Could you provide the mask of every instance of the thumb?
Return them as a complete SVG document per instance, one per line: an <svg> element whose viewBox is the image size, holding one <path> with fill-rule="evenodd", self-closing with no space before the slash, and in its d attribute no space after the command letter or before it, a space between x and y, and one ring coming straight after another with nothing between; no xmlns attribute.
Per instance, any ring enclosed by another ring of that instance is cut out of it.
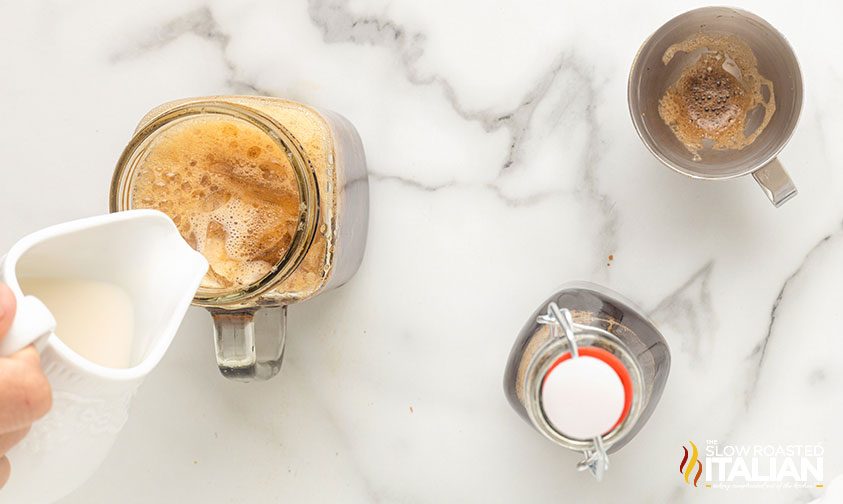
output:
<svg viewBox="0 0 843 504"><path fill-rule="evenodd" d="M16 307L16 300L14 295L10 289L4 284L0 283L0 341L5 336L12 324L15 315Z"/></svg>
<svg viewBox="0 0 843 504"><path fill-rule="evenodd" d="M35 368L40 367L40 355L33 345L29 345L8 357L11 359L17 360Z"/></svg>

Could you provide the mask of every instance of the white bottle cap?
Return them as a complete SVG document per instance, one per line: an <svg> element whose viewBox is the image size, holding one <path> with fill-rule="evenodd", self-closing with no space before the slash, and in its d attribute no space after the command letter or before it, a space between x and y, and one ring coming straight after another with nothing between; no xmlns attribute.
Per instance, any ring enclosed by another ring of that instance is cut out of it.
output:
<svg viewBox="0 0 843 504"><path fill-rule="evenodd" d="M625 400L625 391L624 386L617 372L603 359L581 355L577 358L570 358L555 365L545 376L541 392L542 406L548 421L559 432L571 438L585 440L605 434L614 427L624 414Z"/></svg>

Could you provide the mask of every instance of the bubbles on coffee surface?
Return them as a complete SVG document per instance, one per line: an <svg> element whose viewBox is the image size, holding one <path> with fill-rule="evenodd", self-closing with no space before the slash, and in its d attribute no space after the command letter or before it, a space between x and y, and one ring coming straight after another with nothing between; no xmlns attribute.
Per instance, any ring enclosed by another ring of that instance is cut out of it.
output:
<svg viewBox="0 0 843 504"><path fill-rule="evenodd" d="M663 64L668 65L680 51L689 55L690 63L683 67L679 76L669 87L659 101L659 115L698 162L701 158L700 151L706 148L722 150L739 150L753 143L766 127L775 112L775 99L772 82L760 75L757 68L758 62L751 48L742 39L730 34L699 33L668 48L663 55Z"/></svg>
<svg viewBox="0 0 843 504"><path fill-rule="evenodd" d="M267 275L287 251L298 224L299 198L295 176L285 151L255 126L233 118L209 116L181 121L171 126L155 138L140 161L132 190L132 203L135 208L155 208L171 216L185 239L208 259L210 266L201 287L215 289L235 289L251 285Z"/></svg>

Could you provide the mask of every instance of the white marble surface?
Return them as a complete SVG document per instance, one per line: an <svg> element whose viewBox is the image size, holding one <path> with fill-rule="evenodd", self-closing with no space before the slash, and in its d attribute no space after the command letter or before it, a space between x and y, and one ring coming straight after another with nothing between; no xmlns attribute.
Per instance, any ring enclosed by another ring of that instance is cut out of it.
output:
<svg viewBox="0 0 843 504"><path fill-rule="evenodd" d="M271 382L245 385L225 382L215 369L209 316L192 309L169 354L136 396L131 418L104 468L65 503L232 502L809 502L822 490L728 492L687 488L677 475L682 445L687 439L824 444L826 480L843 472L842 396L843 314L843 68L839 2L740 2L784 32L801 58L806 98L800 127L781 156L801 194L776 211L749 177L727 183L695 183L660 166L639 141L629 119L625 100L628 67L641 41L662 22L700 2L425 1L393 0L70 2L0 2L0 213L0 250L39 226L104 212L112 166L140 116L159 102L195 94L260 93L291 98L342 112L357 125L366 145L371 168L371 240L361 272L348 286L291 310L288 352L282 375ZM560 282L575 279L592 280L620 291L649 311L672 345L673 365L663 400L645 430L615 458L607 480L599 484L572 469L578 456L549 444L511 411L502 394L501 379L510 344L527 316Z"/></svg>

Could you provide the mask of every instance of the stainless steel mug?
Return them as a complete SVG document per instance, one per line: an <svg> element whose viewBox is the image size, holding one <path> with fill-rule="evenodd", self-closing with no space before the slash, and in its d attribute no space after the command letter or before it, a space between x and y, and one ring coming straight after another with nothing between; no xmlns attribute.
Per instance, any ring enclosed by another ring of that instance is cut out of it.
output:
<svg viewBox="0 0 843 504"><path fill-rule="evenodd" d="M778 207L797 194L796 187L776 157L790 138L797 124L803 101L803 83L797 59L791 47L782 34L758 16L742 10L724 7L706 7L687 12L671 19L646 40L638 52L631 68L628 85L628 103L633 123L641 139L656 158L675 171L696 179L717 180L731 179L751 173L774 205ZM740 150L720 150L707 152L703 159L694 159L692 154L676 137L671 129L659 116L659 100L677 78L682 69L673 64L665 65L662 60L665 51L674 44L682 41L699 32L722 33L734 35L743 40L753 51L758 60L758 72L773 83L776 110L767 126L752 143Z"/></svg>

